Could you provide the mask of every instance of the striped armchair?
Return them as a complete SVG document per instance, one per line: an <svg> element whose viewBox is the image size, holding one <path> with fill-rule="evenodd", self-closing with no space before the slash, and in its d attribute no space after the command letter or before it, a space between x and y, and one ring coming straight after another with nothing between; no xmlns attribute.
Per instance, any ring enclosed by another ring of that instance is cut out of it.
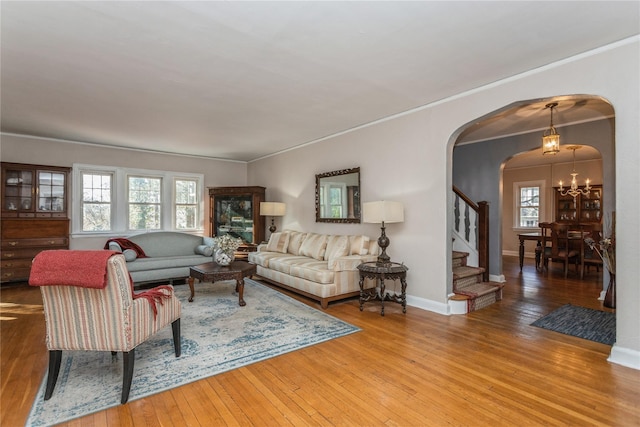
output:
<svg viewBox="0 0 640 427"><path fill-rule="evenodd" d="M62 359L62 350L83 350L123 352L124 367L121 403L126 403L128 399L134 370L135 348L168 324L172 325L174 348L176 357L180 356L181 351L180 338L180 323L181 303L174 295L172 286L162 286L134 296L124 256L120 254L107 255L106 264L106 285L102 289L79 286L32 284L40 287L43 299L46 327L46 344L49 351L49 370L44 400L48 400L54 391ZM60 252L76 252L76 256L89 256L93 252L105 253L110 251L56 251L58 256ZM81 271L87 264L77 263L77 269ZM40 268L47 272L46 265ZM36 256L34 267L39 260Z"/></svg>

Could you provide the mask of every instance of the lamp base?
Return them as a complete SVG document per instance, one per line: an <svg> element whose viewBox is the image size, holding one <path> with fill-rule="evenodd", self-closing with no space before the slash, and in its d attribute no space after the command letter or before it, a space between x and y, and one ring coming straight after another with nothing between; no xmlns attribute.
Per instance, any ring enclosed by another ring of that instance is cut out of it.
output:
<svg viewBox="0 0 640 427"><path fill-rule="evenodd" d="M272 216L271 222L271 226L269 228L270 233L274 233L276 230L277 229L274 223L274 219Z"/></svg>
<svg viewBox="0 0 640 427"><path fill-rule="evenodd" d="M386 249L389 245L390 241L385 233L385 229L384 222L382 222L381 230L381 234L378 240L378 244L382 251L380 255L378 256L376 264L382 266L390 264L390 257L386 253Z"/></svg>

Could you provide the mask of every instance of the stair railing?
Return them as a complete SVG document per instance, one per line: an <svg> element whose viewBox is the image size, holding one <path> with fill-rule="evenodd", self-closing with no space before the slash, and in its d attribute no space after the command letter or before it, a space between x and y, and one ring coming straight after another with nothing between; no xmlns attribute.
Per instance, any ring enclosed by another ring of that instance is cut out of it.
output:
<svg viewBox="0 0 640 427"><path fill-rule="evenodd" d="M464 244L476 251L478 266L484 268L483 281L489 281L489 206L487 201L481 201L476 204L454 185L453 187L454 197L454 230L456 235L463 239ZM475 255L469 258L475 258Z"/></svg>

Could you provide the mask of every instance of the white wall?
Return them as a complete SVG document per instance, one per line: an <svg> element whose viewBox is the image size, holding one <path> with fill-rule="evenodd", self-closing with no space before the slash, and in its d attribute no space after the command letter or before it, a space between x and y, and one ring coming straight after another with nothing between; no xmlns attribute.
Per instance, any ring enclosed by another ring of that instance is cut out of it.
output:
<svg viewBox="0 0 640 427"><path fill-rule="evenodd" d="M639 65L640 37L635 38L567 60L433 104L422 109L357 129L315 144L250 163L248 179L249 184L267 186L267 199L283 201L291 206L280 226L312 231L340 233L362 232L374 237L380 232L373 224L316 224L314 208L314 174L356 166L362 167L361 181L363 202L381 199L402 201L405 205L405 223L391 224L386 231L392 242L388 251L394 261L404 261L410 269L407 276L409 304L442 312L446 311L447 292L451 285L451 241L450 236L452 203L450 195L452 148L458 133L475 119L517 101L573 94L587 94L605 97L613 106L616 114L616 193L626 197L617 197L616 206L618 231L617 250L618 271L617 342L612 351L612 361L640 368L640 322L637 314L640 303L640 293L637 279L640 275L637 247L640 236L638 217L640 210L640 177L636 169L640 161L640 69Z"/></svg>
<svg viewBox="0 0 640 427"><path fill-rule="evenodd" d="M243 162L222 161L186 156L178 156L145 152L126 149L108 148L90 144L81 144L55 140L2 134L0 138L0 158L5 162L25 163L69 167L76 163L181 172L204 173L204 187L202 196L204 201L204 233L208 236L209 224L208 218L209 202L207 187L246 185L247 164ZM101 249L108 237L101 236L97 237L72 237L70 241L70 249Z"/></svg>

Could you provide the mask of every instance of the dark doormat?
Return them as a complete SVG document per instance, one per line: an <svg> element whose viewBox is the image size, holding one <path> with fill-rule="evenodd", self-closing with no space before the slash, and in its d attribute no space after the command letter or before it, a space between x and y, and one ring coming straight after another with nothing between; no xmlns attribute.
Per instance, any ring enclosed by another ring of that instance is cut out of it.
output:
<svg viewBox="0 0 640 427"><path fill-rule="evenodd" d="M532 323L532 326L534 326L577 337L609 345L615 344L616 322L615 313L608 312L567 304Z"/></svg>

